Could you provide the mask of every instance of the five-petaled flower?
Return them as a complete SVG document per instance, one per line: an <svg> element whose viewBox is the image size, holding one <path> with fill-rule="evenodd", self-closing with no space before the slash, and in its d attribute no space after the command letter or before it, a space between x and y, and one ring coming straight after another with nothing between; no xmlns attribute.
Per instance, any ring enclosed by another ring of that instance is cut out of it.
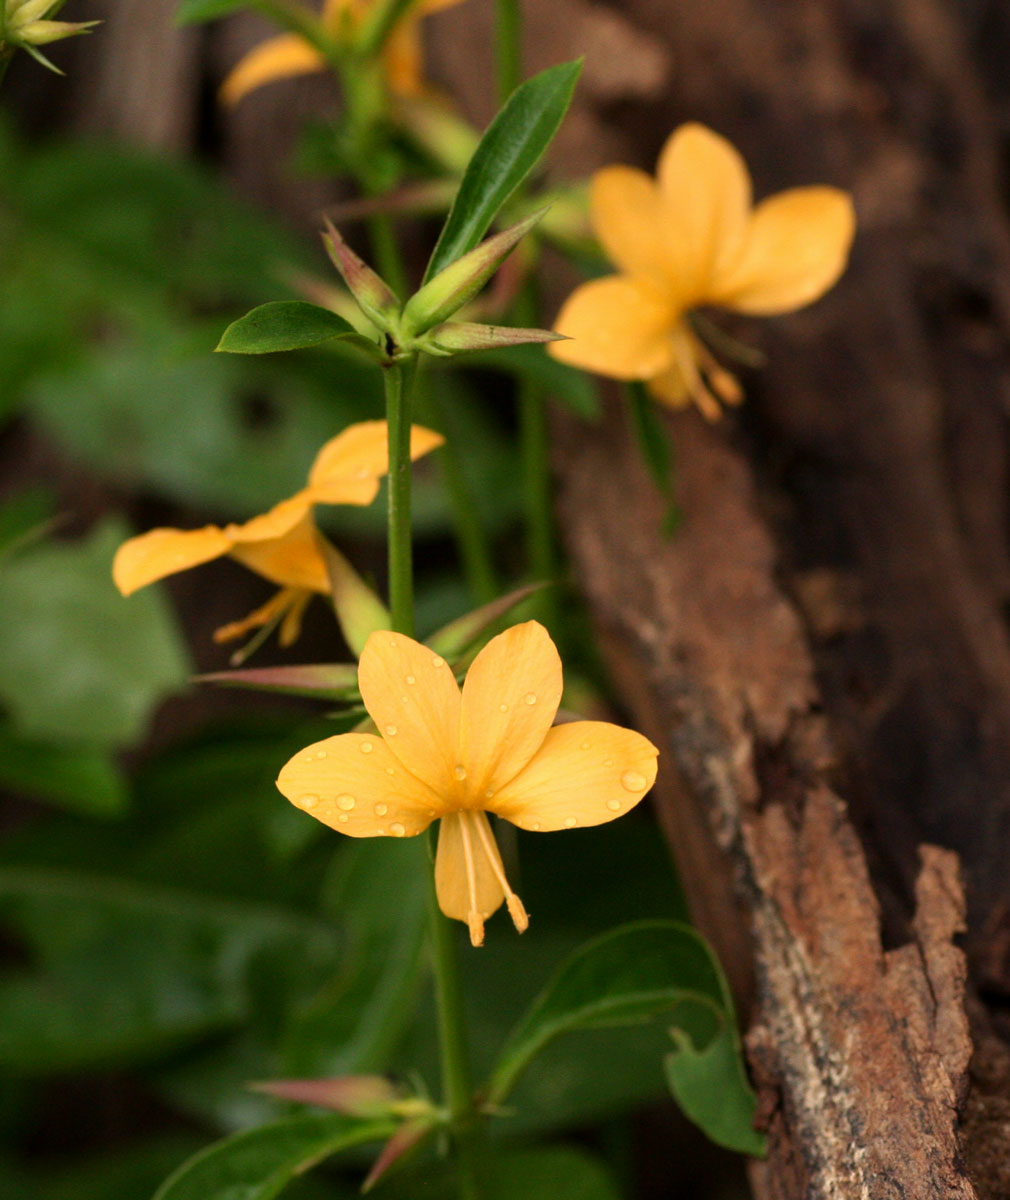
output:
<svg viewBox="0 0 1010 1200"><path fill-rule="evenodd" d="M326 70L326 60L309 41L294 32L271 38L252 49L229 73L221 87L221 96L225 103L234 104L250 92L272 81ZM413 98L424 92L419 24L423 16L456 4L461 0L417 0L396 23L383 48L383 71L391 92ZM376 0L324 0L320 23L323 31L338 44L348 42Z"/></svg>
<svg viewBox="0 0 1010 1200"><path fill-rule="evenodd" d="M266 513L241 524L211 525L188 531L160 527L129 540L120 547L113 562L113 580L125 596L150 583L227 554L282 588L271 600L244 619L222 627L215 634L216 641L229 641L255 628L281 622L279 640L285 647L297 639L304 610L313 593L329 594L330 584L312 513L315 504L369 505L376 497L380 480L388 471L387 422L379 420L354 424L322 446L311 468L307 486ZM410 458L417 459L442 443L443 437L418 425L411 428Z"/></svg>
<svg viewBox="0 0 1010 1200"><path fill-rule="evenodd" d="M543 626L530 620L493 638L474 660L461 691L449 665L429 649L406 636L389 632L372 633L358 663L360 693L380 735L347 732L310 745L292 758L281 771L276 785L288 799L337 831L356 837L420 835L435 819L441 819L434 881L440 906L445 915L468 923L472 944L482 945L485 920L505 902L519 932L528 926L527 910L509 885L487 812L527 830L546 832L607 823L632 809L654 784L658 751L643 735L606 722L576 721L553 725L562 693L562 666L555 646Z"/></svg>
<svg viewBox="0 0 1010 1200"><path fill-rule="evenodd" d="M694 402L710 420L720 416L718 400L737 404L742 394L737 380L717 362L693 330L687 315L700 306L714 306L754 315L772 315L792 311L814 301L833 285L844 269L856 224L849 194L827 186L794 188L751 206L751 181L744 161L728 141L700 124L685 124L672 133L660 154L656 181L642 171L621 165L605 168L592 178L591 217L598 240L621 272L583 284L568 298L558 317L555 329L572 340L552 343L550 353L567 363L618 379L645 381L654 397L676 409Z"/></svg>

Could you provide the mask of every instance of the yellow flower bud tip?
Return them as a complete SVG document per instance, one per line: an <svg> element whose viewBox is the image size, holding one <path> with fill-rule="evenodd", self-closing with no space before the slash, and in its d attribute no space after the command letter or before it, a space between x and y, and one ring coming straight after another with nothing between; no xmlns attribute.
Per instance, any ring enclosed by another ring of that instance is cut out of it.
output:
<svg viewBox="0 0 1010 1200"><path fill-rule="evenodd" d="M353 251L330 221L325 219L326 231L322 236L329 256L361 310L381 329L391 332L395 329L397 319L401 306L400 300L382 278Z"/></svg>
<svg viewBox="0 0 1010 1200"><path fill-rule="evenodd" d="M690 329L688 318L692 310L710 305L752 315L776 315L803 307L821 297L844 272L856 225L851 196L835 187L795 187L752 206L750 177L744 161L728 141L698 123L677 128L662 149L655 179L634 168L612 165L593 176L590 221L603 248L619 273L583 284L565 301L555 326L572 340L549 349L562 362L614 378L647 381L652 394L674 409L693 402L709 417L720 415L719 401L736 404L740 397L737 381L714 361Z"/></svg>
<svg viewBox="0 0 1010 1200"><path fill-rule="evenodd" d="M436 892L441 911L467 926L473 946L483 944L485 921L505 903L519 933L528 928L529 914L509 884L488 813L536 834L606 824L634 808L648 792L656 777L658 749L639 734L604 722L578 720L555 725L563 684L560 657L546 630L534 620L515 626L494 638L476 655L461 689L444 657L403 635L381 630L370 635L359 658L359 692L375 728L328 738L300 751L281 769L276 786L295 805L337 831L353 837L413 837L440 819L435 869Z"/></svg>
<svg viewBox="0 0 1010 1200"><path fill-rule="evenodd" d="M447 266L417 292L405 305L401 320L402 333L406 339L416 337L449 318L479 291L521 240L541 219L548 209L542 208L524 220L485 241Z"/></svg>

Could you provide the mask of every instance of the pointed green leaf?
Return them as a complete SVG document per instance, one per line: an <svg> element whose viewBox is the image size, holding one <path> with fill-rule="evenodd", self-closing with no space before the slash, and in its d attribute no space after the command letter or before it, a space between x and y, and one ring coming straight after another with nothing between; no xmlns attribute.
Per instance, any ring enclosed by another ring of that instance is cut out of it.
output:
<svg viewBox="0 0 1010 1200"><path fill-rule="evenodd" d="M553 138L569 106L583 64L578 60L549 68L519 86L486 130L466 169L454 202L428 265L425 276L426 283L458 258L478 245L497 213L538 162Z"/></svg>
<svg viewBox="0 0 1010 1200"><path fill-rule="evenodd" d="M396 1130L396 1122L388 1120L366 1120L335 1114L298 1116L243 1131L214 1144L182 1165L159 1189L153 1200L272 1200L294 1179L324 1159L343 1150L387 1138Z"/></svg>
<svg viewBox="0 0 1010 1200"><path fill-rule="evenodd" d="M357 697L357 666L349 663L332 663L283 666L215 672L196 676L194 682L213 683L225 686L336 700Z"/></svg>
<svg viewBox="0 0 1010 1200"><path fill-rule="evenodd" d="M239 354L259 354L292 350L320 344L336 337L350 335L359 336L350 324L331 310L301 301L277 301L259 306L227 327L216 349L220 351Z"/></svg>
<svg viewBox="0 0 1010 1200"><path fill-rule="evenodd" d="M434 633L426 639L426 645L436 653L454 663L472 650L485 632L527 598L547 585L542 583L526 585L455 620Z"/></svg>

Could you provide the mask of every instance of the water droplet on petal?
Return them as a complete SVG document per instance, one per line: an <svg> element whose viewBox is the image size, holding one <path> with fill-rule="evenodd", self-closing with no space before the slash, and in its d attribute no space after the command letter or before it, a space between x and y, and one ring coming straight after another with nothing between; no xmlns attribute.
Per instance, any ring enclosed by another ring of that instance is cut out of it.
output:
<svg viewBox="0 0 1010 1200"><path fill-rule="evenodd" d="M325 759L327 755L326 749L321 749L316 752L316 758L320 760Z"/></svg>
<svg viewBox="0 0 1010 1200"><path fill-rule="evenodd" d="M373 749L373 745L370 741L366 741L361 743L360 748L361 753L371 753Z"/></svg>
<svg viewBox="0 0 1010 1200"><path fill-rule="evenodd" d="M574 828L578 822L576 817L571 816L566 818L564 824L566 828Z"/></svg>
<svg viewBox="0 0 1010 1200"><path fill-rule="evenodd" d="M316 794L310 794L301 795L297 801L298 805L305 809L312 809L320 803L320 797Z"/></svg>
<svg viewBox="0 0 1010 1200"><path fill-rule="evenodd" d="M389 646L392 648L396 648L398 644L397 640L394 636L389 639Z"/></svg>
<svg viewBox="0 0 1010 1200"><path fill-rule="evenodd" d="M384 803L379 802L374 807L375 814L380 817L385 815L388 811L388 806Z"/></svg>
<svg viewBox="0 0 1010 1200"><path fill-rule="evenodd" d="M641 792L647 787L647 778L640 773L632 770L628 770L623 773L621 777L621 783L624 788L632 792Z"/></svg>
<svg viewBox="0 0 1010 1200"><path fill-rule="evenodd" d="M529 828L534 831L539 831L541 828L541 824L539 821L535 821L530 824Z"/></svg>
<svg viewBox="0 0 1010 1200"><path fill-rule="evenodd" d="M590 749L591 742L585 741L580 744L580 749L584 751Z"/></svg>
<svg viewBox="0 0 1010 1200"><path fill-rule="evenodd" d="M385 727L385 731L386 735L391 736L395 736L397 733L397 726L393 724L387 724Z"/></svg>
<svg viewBox="0 0 1010 1200"><path fill-rule="evenodd" d="M606 758L602 764L607 767L613 766L613 758Z"/></svg>
<svg viewBox="0 0 1010 1200"><path fill-rule="evenodd" d="M439 668L445 665L445 659L437 655L432 657L432 667Z"/></svg>
<svg viewBox="0 0 1010 1200"><path fill-rule="evenodd" d="M484 794L486 799L492 799L494 795L493 789L487 789Z"/></svg>
<svg viewBox="0 0 1010 1200"><path fill-rule="evenodd" d="M531 706L537 704L537 695L531 691L524 696L524 701L526 704Z"/></svg>
<svg viewBox="0 0 1010 1200"><path fill-rule="evenodd" d="M405 680L408 685L412 685L416 684L416 677L413 675L407 675Z"/></svg>
<svg viewBox="0 0 1010 1200"><path fill-rule="evenodd" d="M338 796L336 802L339 808L345 811L351 811L355 806L356 801L354 796L349 794L343 794Z"/></svg>
<svg viewBox="0 0 1010 1200"><path fill-rule="evenodd" d="M385 773L389 776L395 776L395 769L390 766L385 769Z"/></svg>
<svg viewBox="0 0 1010 1200"><path fill-rule="evenodd" d="M606 802L606 807L610 810L615 812L620 811L622 806L620 801L616 799L611 799Z"/></svg>
<svg viewBox="0 0 1010 1200"><path fill-rule="evenodd" d="M499 711L503 713L507 712L509 708L508 704L502 703L499 706Z"/></svg>
<svg viewBox="0 0 1010 1200"><path fill-rule="evenodd" d="M405 704L408 703L408 696L406 695L402 695L401 698L401 703Z"/></svg>
<svg viewBox="0 0 1010 1200"><path fill-rule="evenodd" d="M405 826L398 822L394 822L390 827L390 833L396 837L401 837L405 836L406 832Z"/></svg>
<svg viewBox="0 0 1010 1200"><path fill-rule="evenodd" d="M466 768L461 765L457 765L454 769L453 773L455 778L459 781L464 781L467 777Z"/></svg>
<svg viewBox="0 0 1010 1200"><path fill-rule="evenodd" d="M349 819L348 815L345 813L340 813L337 818L339 823L347 823Z"/></svg>
<svg viewBox="0 0 1010 1200"><path fill-rule="evenodd" d="M310 753L306 754L303 761L310 763L315 761L314 755Z"/></svg>

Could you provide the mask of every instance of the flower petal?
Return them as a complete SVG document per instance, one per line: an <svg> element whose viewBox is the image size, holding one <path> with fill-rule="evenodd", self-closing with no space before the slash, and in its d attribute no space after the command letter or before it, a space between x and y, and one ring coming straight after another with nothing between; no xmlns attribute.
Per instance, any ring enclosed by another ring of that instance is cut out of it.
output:
<svg viewBox="0 0 1010 1200"><path fill-rule="evenodd" d="M667 369L673 360L667 334L680 314L645 281L622 276L610 276L584 284L576 289L564 304L554 328L571 340L550 343L547 351L560 361L604 375L624 380L647 379Z"/></svg>
<svg viewBox="0 0 1010 1200"><path fill-rule="evenodd" d="M388 472L387 423L382 420L355 423L325 444L317 455L309 474L309 488L316 502L368 504L378 491L378 480ZM415 460L441 445L444 439L441 435L415 424L411 429L410 456Z"/></svg>
<svg viewBox="0 0 1010 1200"><path fill-rule="evenodd" d="M442 658L409 637L385 631L371 634L364 646L359 663L359 686L364 704L390 749L402 765L442 797L455 796L459 788L453 772L459 764L458 751L460 708L460 692L451 668Z"/></svg>
<svg viewBox="0 0 1010 1200"><path fill-rule="evenodd" d="M119 547L114 559L112 571L114 581L123 595L128 595L140 588L164 577L214 559L228 552L232 544L231 538L219 527L211 525L198 530L186 531L167 528L159 528L130 539Z"/></svg>
<svg viewBox="0 0 1010 1200"><path fill-rule="evenodd" d="M267 513L256 516L241 524L233 523L225 527L225 532L234 543L250 543L278 539L286 534L300 521L306 517L313 502L307 488L273 506Z"/></svg>
<svg viewBox="0 0 1010 1200"><path fill-rule="evenodd" d="M736 256L746 233L751 200L750 177L742 157L726 139L701 124L687 123L673 132L661 152L657 168L657 177L663 203L671 250L682 276L682 287L691 295L692 303L704 303L712 279L723 262Z"/></svg>
<svg viewBox="0 0 1010 1200"><path fill-rule="evenodd" d="M332 828L353 837L396 836L414 836L422 832L443 810L437 797L401 765L382 740L374 735L346 733L310 745L292 757L280 772L276 785L286 798Z"/></svg>
<svg viewBox="0 0 1010 1200"><path fill-rule="evenodd" d="M294 34L285 34L267 40L254 48L239 61L222 83L219 94L223 104L234 105L250 92L272 81L320 71L325 68L325 62L315 48L303 38Z"/></svg>
<svg viewBox="0 0 1010 1200"><path fill-rule="evenodd" d="M855 213L850 195L832 187L805 187L782 192L760 203L754 211L745 241L736 260L719 273L709 302L755 315L772 315L795 310L817 299L834 284L846 266L855 228Z"/></svg>
<svg viewBox="0 0 1010 1200"><path fill-rule="evenodd" d="M658 750L643 735L606 722L578 721L551 728L542 747L526 768L486 804L487 809L527 830L550 831L595 825L615 819L634 807L653 785L656 775Z"/></svg>
<svg viewBox="0 0 1010 1200"><path fill-rule="evenodd" d="M660 191L653 179L643 171L626 166L614 166L595 172L591 182L590 205L592 226L607 255L622 272L647 279L664 294L678 295L683 289L682 266L675 252L675 243L669 240L673 233Z"/></svg>
<svg viewBox="0 0 1010 1200"><path fill-rule="evenodd" d="M230 556L265 578L283 587L302 589L327 595L330 590L329 579L324 560L318 546L315 524L311 513L304 510L301 519L280 536L263 538L257 541L236 541L230 551ZM257 521L264 522L259 528L269 530L268 514L249 523L244 529L248 530Z"/></svg>
<svg viewBox="0 0 1010 1200"><path fill-rule="evenodd" d="M439 907L446 916L468 923L473 946L480 946L483 941L483 921L494 913L506 898L503 886L475 825L476 821L488 822L484 813L454 812L445 816L440 823L435 868L435 884ZM498 853L493 837L488 831L494 854ZM499 856L498 861L499 872L504 875Z"/></svg>
<svg viewBox="0 0 1010 1200"><path fill-rule="evenodd" d="M546 629L534 620L512 627L489 641L477 656L467 674L462 691L460 726L460 748L471 794L483 808L485 792L497 792L527 765L544 741L556 715L562 692L562 667L559 654Z"/></svg>

